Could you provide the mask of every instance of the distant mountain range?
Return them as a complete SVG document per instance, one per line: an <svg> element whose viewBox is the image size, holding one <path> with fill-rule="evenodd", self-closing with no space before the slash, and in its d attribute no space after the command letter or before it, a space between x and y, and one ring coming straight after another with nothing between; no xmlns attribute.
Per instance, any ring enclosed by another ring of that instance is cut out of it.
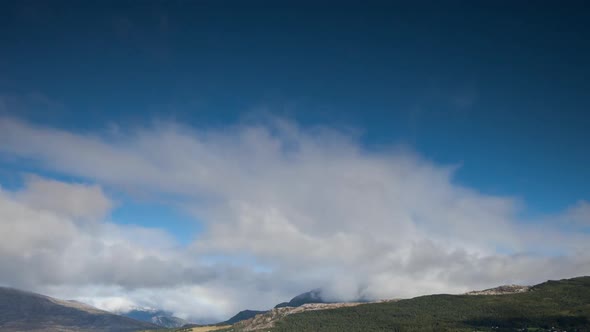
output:
<svg viewBox="0 0 590 332"><path fill-rule="evenodd" d="M129 311L116 314L101 310L81 302L56 299L43 295L10 288L0 287L0 331L7 331L89 331L132 331L164 328L176 328L191 325L189 321L176 317L172 313L163 310L147 308L135 308ZM296 296L289 301L278 304L274 308L297 307L311 303L325 303L321 296L321 290L315 289ZM243 310L226 321L218 324L231 325L254 317L269 311L249 310Z"/></svg>
<svg viewBox="0 0 590 332"><path fill-rule="evenodd" d="M376 302L332 303L324 301L320 290L313 290L299 295L287 302L280 303L269 311L243 310L225 322L207 326L189 324L165 311L139 308L126 313L127 317L116 315L76 301L65 301L38 294L7 288L0 288L0 331L70 332L77 331L95 332L100 331L112 332L145 331L170 327L172 332L181 327L188 331L190 326L198 327L198 331L232 331L236 332L257 331L289 332L302 331L428 331L459 331L463 332L480 331L492 332L509 331L590 331L590 276L554 281L550 281L534 286L523 286L509 285L457 295L442 294L422 296L410 299L380 301Z"/></svg>
<svg viewBox="0 0 590 332"><path fill-rule="evenodd" d="M122 312L121 315L137 320L154 324L162 327L173 328L181 327L188 324L192 323L178 317L174 317L172 313L161 310L146 308L136 308L127 312Z"/></svg>
<svg viewBox="0 0 590 332"><path fill-rule="evenodd" d="M58 331L62 332L77 331L83 331L92 332L96 331L119 332L154 329L159 327L155 324L144 322L110 313L79 302L61 300L39 294L8 288L0 287L0 331L30 331L41 332Z"/></svg>

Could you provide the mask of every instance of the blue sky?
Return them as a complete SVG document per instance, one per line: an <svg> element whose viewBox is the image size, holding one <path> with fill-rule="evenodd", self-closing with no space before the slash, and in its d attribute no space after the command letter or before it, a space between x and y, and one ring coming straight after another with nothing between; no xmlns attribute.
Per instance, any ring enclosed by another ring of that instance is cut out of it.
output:
<svg viewBox="0 0 590 332"><path fill-rule="evenodd" d="M587 184L589 156L587 150L590 101L588 32L582 3L564 7L549 4L507 3L478 5L455 2L417 6L374 3L364 6L352 5L282 3L271 6L261 1L251 5L171 2L167 3L81 5L66 1L53 3L4 4L1 33L3 42L0 85L5 96L39 95L17 114L32 121L80 130L102 130L110 124L146 123L155 118L182 121L197 126L213 126L241 120L246 112L262 109L292 117L305 124L327 123L337 126L352 126L363 130L363 141L370 150L400 143L409 145L436 162L463 164L456 180L486 192L523 196L532 208L550 212L590 195Z"/></svg>
<svg viewBox="0 0 590 332"><path fill-rule="evenodd" d="M514 224L553 224L547 221L590 199L590 129L590 30L587 3L574 1L564 4L522 1L477 3L464 1L405 3L304 2L126 1L83 3L73 1L27 2L13 1L0 4L0 116L10 119L7 128L15 131L11 139L53 129L47 141L67 135L76 142L94 136L108 152L119 148L149 161L150 157L131 148L142 145L142 137L175 137L203 143L205 151L232 150L222 142L235 139L231 131L245 132L270 118L282 118L296 127L302 137L315 141L314 128L325 127L350 134L361 154L380 159L404 149L434 168L457 167L450 179L451 184L490 197L514 200L516 208ZM226 216L199 209L224 195L211 188L188 194L185 188L170 189L163 178L147 185L94 175L88 168L65 166L38 151L53 148L40 142L25 146L6 137L0 156L0 184L8 191L23 190L27 185L25 173L65 182L98 185L114 202L107 222L165 230L186 247L213 222L212 215L223 220ZM182 154L164 157L154 150L154 168L166 157L176 160L163 169L184 170ZM261 167L246 160L228 158L227 162L244 162L244 167ZM201 140L204 132L222 138ZM171 123L183 127L178 131L165 129ZM217 159L224 160L224 153L211 152ZM278 140L285 144L289 139L279 133ZM227 194L227 203L238 199ZM349 160L340 154L334 160ZM270 135L279 127L269 126Z"/></svg>

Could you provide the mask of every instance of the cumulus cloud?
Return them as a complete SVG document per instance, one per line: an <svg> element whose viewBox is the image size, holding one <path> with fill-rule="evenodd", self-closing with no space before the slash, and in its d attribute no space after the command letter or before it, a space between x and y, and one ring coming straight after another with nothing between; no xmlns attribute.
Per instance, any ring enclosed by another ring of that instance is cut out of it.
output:
<svg viewBox="0 0 590 332"><path fill-rule="evenodd" d="M73 219L52 211L38 208L20 200L21 195L28 195L28 188L14 195L4 192L0 193L0 230L4 235L1 246L2 274L2 282L29 288L37 285L67 283L72 284L97 283L114 283L129 287L155 286L168 284L169 280L182 280L182 273L191 273L191 270L185 270L173 260L174 256L169 254L160 246L153 248L138 245L131 241L130 237L123 236L129 227L141 234L141 226L123 226L105 223L93 228L87 228L79 224ZM166 239L166 232L150 230L152 232L159 232L159 238ZM194 272L193 276L199 276L201 272ZM81 189L73 187L74 192Z"/></svg>
<svg viewBox="0 0 590 332"><path fill-rule="evenodd" d="M26 184L27 190L21 191L17 193L16 198L29 206L39 209L45 209L57 214L77 220L97 220L103 218L113 208L113 202L107 197L99 186L95 185L66 183L31 175L26 178Z"/></svg>
<svg viewBox="0 0 590 332"><path fill-rule="evenodd" d="M226 318L235 311L246 308L259 309L269 307L303 291L321 286L324 296L334 300L369 299L403 297L435 292L458 292L512 282L528 283L589 273L589 234L562 229L550 223L522 223L517 216L526 208L518 198L487 195L453 182L454 166L435 164L406 149L393 149L368 153L350 132L321 127L303 129L293 123L279 119L212 130L197 130L176 124L156 123L153 127L106 133L83 134L29 124L11 119L0 119L0 153L35 162L40 167L133 195L139 192L170 201L192 214L205 228L194 243L182 249L171 239L157 249L141 241L130 241L135 231L104 220L97 229L81 231L75 219L102 215L113 206L97 185L56 184L49 180L31 180L26 193L4 194L0 213L11 213L5 220L25 220L32 225L43 224L63 231L50 235L22 229L23 234L65 256L75 248L74 269L54 275L34 270L38 283L51 285L56 293L71 294L71 285L87 285L89 301L109 303L159 303L186 317ZM85 191L64 202L44 198L53 188ZM571 215L584 221L584 203L550 219L555 220ZM137 228L137 234L148 233L157 238L166 236L164 230ZM21 272L42 267L19 266ZM76 247L62 248L71 238ZM1 259L15 259L3 250ZM1 280L15 280L5 274Z"/></svg>
<svg viewBox="0 0 590 332"><path fill-rule="evenodd" d="M114 224L104 220L89 227L84 221L89 216L95 217L98 210L102 216L106 211L96 207L107 207L110 201L97 185L71 184L35 177L28 180L24 188L15 192L0 190L0 233L2 237L0 244L0 284L57 295L67 295L72 298L87 299L89 295L95 295L95 288L109 289L109 295L95 296L90 302L107 309L123 308L131 303L138 306L150 304L144 297L122 296L127 293L142 295L141 291L147 289L166 289L189 283L204 283L216 277L216 271L210 266L203 265L177 249L177 243L164 230L144 228L140 226ZM57 201L60 196L72 205L66 205ZM215 310L215 308L201 308L196 305L195 310Z"/></svg>

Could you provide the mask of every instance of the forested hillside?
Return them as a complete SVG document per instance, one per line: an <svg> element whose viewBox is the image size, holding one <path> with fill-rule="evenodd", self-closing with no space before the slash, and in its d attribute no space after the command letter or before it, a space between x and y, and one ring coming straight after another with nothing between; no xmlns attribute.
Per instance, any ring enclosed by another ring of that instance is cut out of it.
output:
<svg viewBox="0 0 590 332"><path fill-rule="evenodd" d="M516 331L522 329L533 331L565 330L570 331L590 331L590 277L581 277L572 279L546 282L533 287L527 292L517 294L497 295L432 295L394 302L369 304L346 308L320 311L311 311L288 316L276 324L273 331L287 332L294 331L476 331Z"/></svg>

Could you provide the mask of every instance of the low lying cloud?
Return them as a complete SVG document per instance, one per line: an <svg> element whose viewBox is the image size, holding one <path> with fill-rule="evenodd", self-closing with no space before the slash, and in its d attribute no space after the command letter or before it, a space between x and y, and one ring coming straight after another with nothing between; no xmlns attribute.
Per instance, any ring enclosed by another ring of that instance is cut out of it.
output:
<svg viewBox="0 0 590 332"><path fill-rule="evenodd" d="M242 309L265 309L300 292L320 287L328 299L341 300L405 297L434 292L459 292L507 283L531 283L590 273L590 237L579 229L586 219L587 202L581 202L559 215L541 218L539 222L522 222L518 216L526 208L518 198L487 195L453 182L456 166L435 164L408 150L395 148L368 153L350 132L318 127L304 129L291 122L279 119L212 130L197 130L172 123L158 123L152 127L105 133L84 134L33 125L11 119L0 119L0 154L34 162L38 167L79 179L84 185L32 177L20 192L0 192L0 233L12 236L0 245L1 266L0 281L6 284L50 290L53 294L83 299L108 309L133 305L161 306L187 318L223 319ZM142 195L167 202L192 214L205 227L192 245L181 247L166 231L166 221L160 229L120 225L108 219L108 212L114 205L102 189ZM573 227L561 228L563 218L578 220ZM99 220L91 227L79 220Z"/></svg>

